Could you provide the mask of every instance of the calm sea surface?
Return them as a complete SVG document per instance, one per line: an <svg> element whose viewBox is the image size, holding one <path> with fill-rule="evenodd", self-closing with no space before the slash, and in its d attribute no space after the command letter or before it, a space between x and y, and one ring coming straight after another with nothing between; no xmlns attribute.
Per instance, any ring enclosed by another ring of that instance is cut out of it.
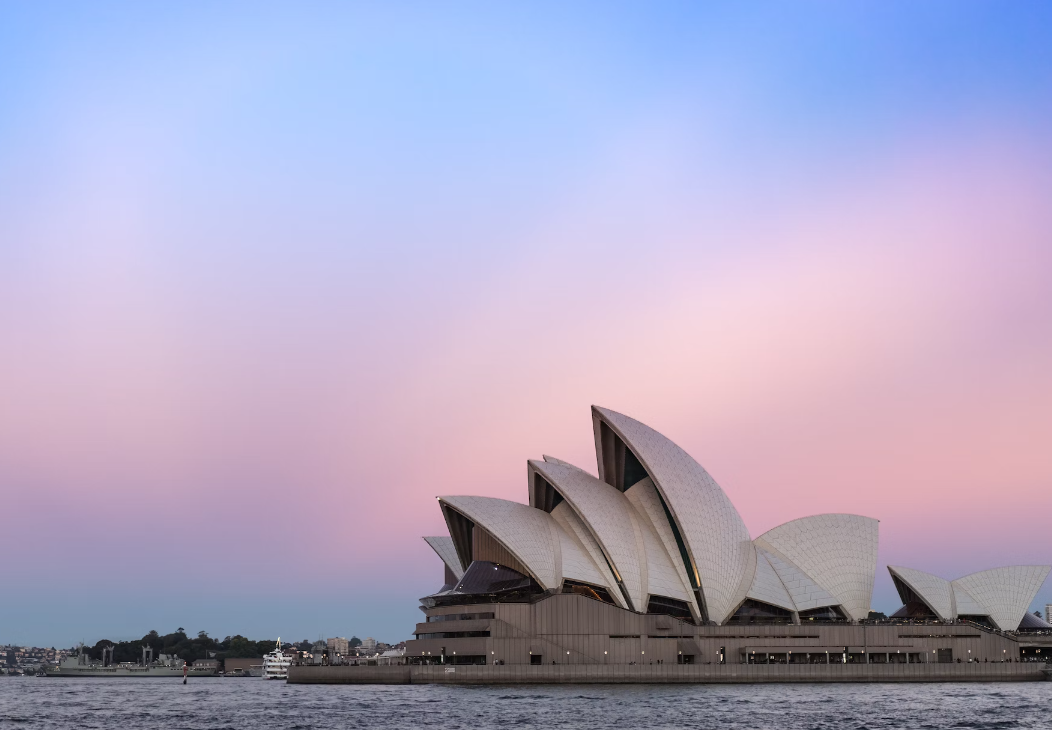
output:
<svg viewBox="0 0 1052 730"><path fill-rule="evenodd" d="M1052 683L990 684L699 685L683 686L632 685L479 687L406 686L304 686L254 679L191 679L189 684L163 679L55 679L28 677L0 677L0 728L162 728L166 730L285 728L402 728L420 726L448 729L469 728L682 728L869 728L1052 728Z"/></svg>

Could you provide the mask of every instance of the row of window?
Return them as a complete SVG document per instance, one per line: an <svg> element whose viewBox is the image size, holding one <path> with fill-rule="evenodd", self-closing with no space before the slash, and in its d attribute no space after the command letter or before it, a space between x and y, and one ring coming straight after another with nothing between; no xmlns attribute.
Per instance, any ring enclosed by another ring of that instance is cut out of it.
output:
<svg viewBox="0 0 1052 730"><path fill-rule="evenodd" d="M423 633L417 635L417 639L443 639L466 638L490 638L490 631L454 631L452 632L445 632Z"/></svg>
<svg viewBox="0 0 1052 730"><path fill-rule="evenodd" d="M482 612L478 613L443 614L427 616L427 622L436 622L458 620L483 620L495 618L495 613L491 612Z"/></svg>

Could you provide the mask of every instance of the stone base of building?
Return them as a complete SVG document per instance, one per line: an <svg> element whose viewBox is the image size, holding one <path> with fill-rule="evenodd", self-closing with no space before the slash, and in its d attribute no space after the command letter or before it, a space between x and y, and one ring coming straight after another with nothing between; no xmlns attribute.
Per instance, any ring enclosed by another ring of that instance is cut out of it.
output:
<svg viewBox="0 0 1052 730"><path fill-rule="evenodd" d="M1046 664L1034 662L1002 663L861 664L765 665L740 664L660 665L511 665L451 666L435 665L413 666L292 666L287 681L298 684L543 684L636 683L641 684L702 683L935 682L972 682L1039 681L1047 679Z"/></svg>

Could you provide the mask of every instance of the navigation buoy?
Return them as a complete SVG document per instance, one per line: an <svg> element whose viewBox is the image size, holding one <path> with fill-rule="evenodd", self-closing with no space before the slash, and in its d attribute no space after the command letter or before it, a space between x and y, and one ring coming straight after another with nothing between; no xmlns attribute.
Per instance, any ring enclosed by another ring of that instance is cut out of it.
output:
<svg viewBox="0 0 1052 730"><path fill-rule="evenodd" d="M188 664L184 661L183 674L183 685L187 684L187 682Z"/></svg>

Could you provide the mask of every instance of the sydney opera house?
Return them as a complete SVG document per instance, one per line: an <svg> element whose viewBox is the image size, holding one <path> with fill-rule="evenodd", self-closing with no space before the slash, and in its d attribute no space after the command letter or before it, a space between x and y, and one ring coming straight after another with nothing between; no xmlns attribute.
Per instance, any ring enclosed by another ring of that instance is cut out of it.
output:
<svg viewBox="0 0 1052 730"><path fill-rule="evenodd" d="M689 454L652 428L612 410L592 407L598 475L551 457L527 462L528 504L472 495L438 497L449 535L425 538L444 563L444 586L420 601L424 616L406 650L409 664L479 665L944 663L1025 661L1049 650L1051 626L1027 611L1050 570L1050 566L1015 566L977 572L951 581L908 567L888 568L904 607L886 620L870 618L878 554L879 520L851 514L823 514L793 520L753 538L725 492Z"/></svg>

